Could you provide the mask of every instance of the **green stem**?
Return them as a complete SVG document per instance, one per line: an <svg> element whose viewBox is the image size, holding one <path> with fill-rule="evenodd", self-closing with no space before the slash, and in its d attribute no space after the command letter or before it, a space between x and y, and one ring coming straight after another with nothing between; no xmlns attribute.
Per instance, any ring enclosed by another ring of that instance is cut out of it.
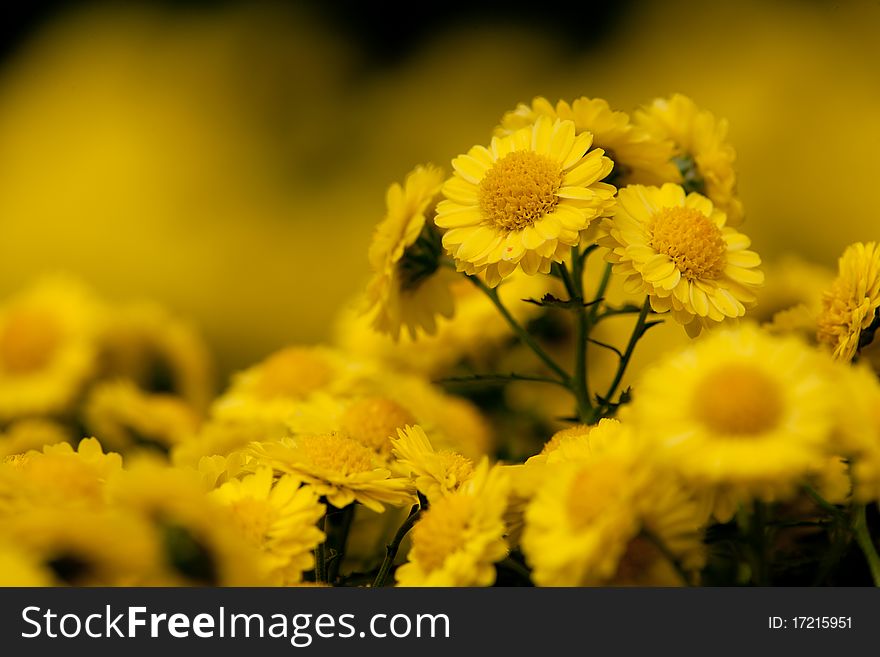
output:
<svg viewBox="0 0 880 657"><path fill-rule="evenodd" d="M571 387L576 399L578 414L582 422L589 424L593 414L587 378L587 347L590 330L590 326L588 312L584 305L582 260L579 249L576 245L572 250L572 300L577 301L577 331L574 370ZM564 272L565 268L564 263L559 266Z"/></svg>
<svg viewBox="0 0 880 657"><path fill-rule="evenodd" d="M868 531L866 519L866 505L861 505L856 508L853 528L856 540L864 555L868 563L872 578L875 587L880 587L880 558L874 545L871 537Z"/></svg>
<svg viewBox="0 0 880 657"><path fill-rule="evenodd" d="M451 377L437 380L433 382L440 385L453 385L457 384L466 385L493 384L502 384L517 381L523 381L545 383L563 387L568 390L569 386L565 383L555 378L547 377L536 375L526 375L514 373L507 374L498 374L476 375L457 377Z"/></svg>
<svg viewBox="0 0 880 657"><path fill-rule="evenodd" d="M386 546L386 554L382 564L373 583L373 588L381 588L385 585L397 554L401 543L406 535L421 515L421 508L420 504L415 504L411 509L408 517L400 527L396 533L391 543Z"/></svg>
<svg viewBox="0 0 880 657"><path fill-rule="evenodd" d="M607 262L595 296L596 303L590 308L590 313L589 318L591 324L595 323L596 318L598 314L600 304L597 302L603 298L607 289L610 279L612 271L612 264Z"/></svg>
<svg viewBox="0 0 880 657"><path fill-rule="evenodd" d="M605 397L605 403L597 409L598 413L594 420L599 420L612 402L613 397L616 393L628 366L637 343L644 331L647 316L650 309L649 299L646 296L633 331L619 364L614 378Z"/></svg>
<svg viewBox="0 0 880 657"><path fill-rule="evenodd" d="M327 581L331 583L335 582L338 576L339 570L345 555L348 536L353 519L355 510L355 504L353 503L332 514L328 515L329 529L328 539L332 539L335 547L335 553L327 568Z"/></svg>
<svg viewBox="0 0 880 657"><path fill-rule="evenodd" d="M561 382L568 382L570 377L515 319L500 300L496 289L491 288L476 276L467 276L492 302L520 340L534 352L559 378Z"/></svg>
<svg viewBox="0 0 880 657"><path fill-rule="evenodd" d="M327 538L327 514L325 513L322 522L322 529L325 535L324 539L315 549L315 578L317 583L327 583L326 560L326 556L327 548L326 544Z"/></svg>

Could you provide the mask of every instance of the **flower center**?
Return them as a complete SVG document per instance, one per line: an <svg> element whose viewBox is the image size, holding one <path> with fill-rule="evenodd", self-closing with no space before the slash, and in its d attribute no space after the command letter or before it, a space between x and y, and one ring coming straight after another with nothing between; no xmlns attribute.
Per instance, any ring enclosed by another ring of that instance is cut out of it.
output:
<svg viewBox="0 0 880 657"><path fill-rule="evenodd" d="M450 555L463 543L472 513L472 498L461 496L443 497L433 503L413 529L412 547L413 559L421 563L426 570L436 570L442 567L446 559Z"/></svg>
<svg viewBox="0 0 880 657"><path fill-rule="evenodd" d="M267 541L269 528L275 520L277 513L275 509L265 501L247 497L243 497L232 502L229 506L229 511L242 533L251 544L257 547L261 547Z"/></svg>
<svg viewBox="0 0 880 657"><path fill-rule="evenodd" d="M560 165L550 158L532 151L514 151L499 159L486 173L479 186L479 202L481 213L487 221L500 229L514 232L530 226L554 209L559 199L557 193L562 182L563 174Z"/></svg>
<svg viewBox="0 0 880 657"><path fill-rule="evenodd" d="M701 279L715 279L721 276L725 263L726 246L720 229L707 217L695 208L681 207L668 207L662 209L653 216L650 227L651 237L650 245L655 251L668 255L673 261L684 277L690 280Z"/></svg>
<svg viewBox="0 0 880 657"><path fill-rule="evenodd" d="M301 436L296 439L297 447L307 463L321 469L341 474L345 476L355 474L372 471L375 467L375 452L353 439L335 434Z"/></svg>
<svg viewBox="0 0 880 657"><path fill-rule="evenodd" d="M24 374L41 370L50 363L62 340L62 330L53 316L49 313L36 310L18 311L10 317L0 332L0 365L7 371L18 374Z"/></svg>
<svg viewBox="0 0 880 657"><path fill-rule="evenodd" d="M609 502L616 500L619 496L620 483L628 478L621 465L611 462L605 462L599 467L585 467L575 476L568 494L568 508L569 518L573 527L577 530L583 529L596 521L608 507Z"/></svg>
<svg viewBox="0 0 880 657"><path fill-rule="evenodd" d="M456 489L473 475L473 464L471 460L455 452L448 450L442 450L437 453L445 475L445 483L450 490Z"/></svg>
<svg viewBox="0 0 880 657"><path fill-rule="evenodd" d="M354 402L347 407L341 419L340 426L341 430L355 440L382 453L390 453L391 449L390 439L397 436L397 430L409 425L415 425L416 421L409 411L390 399L379 397L361 399Z"/></svg>
<svg viewBox="0 0 880 657"><path fill-rule="evenodd" d="M613 585L640 585L656 561L663 559L663 555L652 541L640 534L630 541L619 563L616 575L613 580Z"/></svg>
<svg viewBox="0 0 880 657"><path fill-rule="evenodd" d="M746 437L755 436L773 429L778 425L783 413L783 398L778 384L758 368L750 365L732 363L710 372L703 378L693 398L694 413L709 429L720 434Z"/></svg>
<svg viewBox="0 0 880 657"><path fill-rule="evenodd" d="M293 347L283 350L271 356L264 362L256 390L260 396L267 399L278 397L301 398L329 383L332 378L332 371L327 362L318 355L305 348Z"/></svg>

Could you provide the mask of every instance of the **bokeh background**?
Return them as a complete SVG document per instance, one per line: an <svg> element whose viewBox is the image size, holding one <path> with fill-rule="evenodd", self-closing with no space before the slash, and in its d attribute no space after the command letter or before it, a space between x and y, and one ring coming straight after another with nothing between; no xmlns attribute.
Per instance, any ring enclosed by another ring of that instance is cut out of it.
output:
<svg viewBox="0 0 880 657"><path fill-rule="evenodd" d="M367 274L366 249L373 226L383 214L385 188L418 162L443 164L474 143L485 143L503 112L539 94L551 99L602 96L618 109L630 110L654 97L680 91L731 122L730 137L738 152L739 185L754 246L768 261L791 252L830 267L847 243L878 238L877 164L880 147L880 2L658 2L572 3L487 9L463 2L427 3L403 11L378 3L28 3L25 15L5 21L0 81L0 296L19 289L44 273L62 271L80 277L109 299L153 298L200 324L225 373L246 366L284 344L325 339L338 309L361 290Z"/></svg>

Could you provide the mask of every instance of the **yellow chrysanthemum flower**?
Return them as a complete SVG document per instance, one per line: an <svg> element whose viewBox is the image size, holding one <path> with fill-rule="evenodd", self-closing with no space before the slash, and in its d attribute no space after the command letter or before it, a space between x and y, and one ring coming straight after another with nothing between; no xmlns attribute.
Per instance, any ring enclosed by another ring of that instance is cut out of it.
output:
<svg viewBox="0 0 880 657"><path fill-rule="evenodd" d="M728 125L726 120L715 118L713 114L698 107L693 100L680 94L674 94L671 98L657 98L648 107L635 111L634 118L636 125L648 131L655 139L673 141L675 148L675 160L680 172L680 179L669 179L668 182L681 182L688 192L697 192L706 196L720 209L727 214L729 226L739 226L743 221L743 207L736 190L735 151L727 140Z"/></svg>
<svg viewBox="0 0 880 657"><path fill-rule="evenodd" d="M102 379L130 379L147 392L174 394L182 398L200 414L204 413L216 393L215 368L205 340L190 323L176 316L158 304L148 303L134 303L115 308L108 318L106 324L99 337Z"/></svg>
<svg viewBox="0 0 880 657"><path fill-rule="evenodd" d="M583 446L571 458L557 461L549 468L542 484L526 511L522 545L536 584L546 586L622 585L682 585L681 577L657 543L663 546L691 574L705 563L700 531L706 516L693 496L672 473L656 467L645 447L617 424L609 424L596 433L594 442L587 433L572 437L550 454L557 454L567 446ZM614 442L606 442L601 434L609 431L616 434Z"/></svg>
<svg viewBox="0 0 880 657"><path fill-rule="evenodd" d="M82 286L68 279L51 279L40 283L7 302L0 310L0 423L27 416L58 415L69 412L85 385L96 374L97 356L95 337L102 315L98 304Z"/></svg>
<svg viewBox="0 0 880 657"><path fill-rule="evenodd" d="M199 415L179 397L166 394L151 394L144 391L128 380L118 380L98 384L91 389L84 406L84 419L86 428L95 435L101 436L103 442L111 448L123 452L138 448L157 449L164 452L195 433L199 426Z"/></svg>
<svg viewBox="0 0 880 657"><path fill-rule="evenodd" d="M606 155L614 162L614 169L605 181L618 187L630 184L657 184L680 181L680 174L673 161L674 147L670 139L657 139L642 128L633 124L626 113L612 110L605 99L581 97L570 103L560 99L555 107L544 97L535 97L530 105L519 104L516 109L505 114L494 134L504 136L524 127L533 125L539 117L544 116L554 119L570 120L574 122L576 131L593 133L593 146L604 150Z"/></svg>
<svg viewBox="0 0 880 657"><path fill-rule="evenodd" d="M474 475L474 464L470 459L450 450L436 451L422 428L418 426L408 426L398 432L398 437L392 441L394 454L397 459L395 469L402 471L405 475L414 479L416 489L432 502L457 490Z"/></svg>
<svg viewBox="0 0 880 657"><path fill-rule="evenodd" d="M389 334L397 341L402 327L406 327L411 337L415 340L420 330L433 335L437 327L436 316L451 317L454 311L453 298L449 286L454 274L441 266L442 248L440 235L429 218L434 209L443 179L443 172L434 166L417 167L408 175L403 186L396 183L389 188L386 199L387 211L386 218L376 227L369 253L369 259L373 274L367 289L367 312L374 311L372 325L375 330Z"/></svg>
<svg viewBox="0 0 880 657"><path fill-rule="evenodd" d="M377 512L382 512L385 504L400 506L413 502L412 488L407 478L394 477L380 456L372 449L349 437L336 434L304 435L273 442L254 443L249 450L254 458L251 467L268 466L277 472L289 474L298 481L309 484L333 506L342 508L354 502L358 502Z"/></svg>
<svg viewBox="0 0 880 657"><path fill-rule="evenodd" d="M102 506L105 500L105 483L122 468L122 457L116 453L104 453L99 441L93 438L81 440L76 450L68 443L46 445L39 451L33 450L5 463L0 467L13 469L19 482L15 497L19 503L52 506L78 505L91 507Z"/></svg>
<svg viewBox="0 0 880 657"><path fill-rule="evenodd" d="M880 325L880 248L876 242L850 244L839 260L839 269L837 277L822 297L822 307L818 321L818 341L832 349L834 359L851 362L861 348L871 343L875 331Z"/></svg>
<svg viewBox="0 0 880 657"><path fill-rule="evenodd" d="M407 562L395 571L398 586L491 586L497 575L493 564L507 556L508 549L504 539L505 525L503 520L509 489L508 475L501 466L489 467L488 461L483 459L470 480L453 493L436 499L415 524L411 533L412 544Z"/></svg>
<svg viewBox="0 0 880 657"><path fill-rule="evenodd" d="M685 194L683 187L670 183L660 187L630 186L620 191L613 219L603 221L599 243L609 249L606 259L613 264L614 272L626 278L625 289L628 293L648 294L654 312L670 312L693 336L703 328L730 318L743 317L747 305L755 303L755 288L763 283L763 273L755 268L762 262L756 253L746 249L750 244L748 237L727 226L725 214L715 208L710 200L696 193Z"/></svg>
<svg viewBox="0 0 880 657"><path fill-rule="evenodd" d="M721 520L729 520L738 505L755 498L769 502L792 494L805 477L823 467L833 426L835 393L828 376L830 361L794 337L778 339L749 324L711 334L682 352L671 356L645 372L638 384L633 403L622 410L622 417L651 439L656 457L671 466L698 489L715 496L715 515Z"/></svg>
<svg viewBox="0 0 880 657"><path fill-rule="evenodd" d="M70 429L54 421L39 419L23 419L15 422L8 426L0 435L0 459L17 454L21 454L33 450L40 450L46 445L53 445L58 443L69 442L72 437Z"/></svg>
<svg viewBox="0 0 880 657"><path fill-rule="evenodd" d="M267 571L267 580L284 586L301 582L303 571L314 568L314 548L324 540L324 534L316 525L325 512L325 506L318 501L318 495L312 487L301 487L295 479L286 475L281 477L273 484L273 474L269 468L260 468L256 472L241 479L230 480L211 493L212 497L227 509L235 524L251 544L262 551L266 557L263 563Z"/></svg>
<svg viewBox="0 0 880 657"><path fill-rule="evenodd" d="M160 546L161 556L161 572L153 585L259 586L265 583L264 574L268 569L264 562L266 556L250 544L230 519L226 509L208 495L208 491L195 471L167 467L143 456L126 470L111 478L107 485L108 496L115 507L126 511L126 517L140 518L147 522Z"/></svg>
<svg viewBox="0 0 880 657"><path fill-rule="evenodd" d="M592 135L586 132L576 135L574 123L540 117L532 127L523 128L507 136L493 138L490 147L476 146L453 160L454 176L444 183L442 190L445 199L438 204L436 225L444 229L443 246L455 259L458 270L470 274L484 273L488 285L494 287L520 267L526 274L549 273L551 262L562 262L572 247L578 244L594 219L607 213L613 205L614 186L598 182L607 177L613 166L601 149L591 149Z"/></svg>
<svg viewBox="0 0 880 657"><path fill-rule="evenodd" d="M130 586L154 584L162 571L160 546L148 524L138 517L119 509L97 509L73 507L59 508L41 507L4 519L4 532L14 545L23 550L41 566L53 586Z"/></svg>

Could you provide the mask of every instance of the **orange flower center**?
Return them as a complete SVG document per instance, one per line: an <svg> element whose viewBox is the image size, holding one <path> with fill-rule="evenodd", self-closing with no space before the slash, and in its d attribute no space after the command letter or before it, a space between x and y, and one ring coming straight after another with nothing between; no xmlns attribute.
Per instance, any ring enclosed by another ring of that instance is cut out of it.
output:
<svg viewBox="0 0 880 657"><path fill-rule="evenodd" d="M759 435L775 428L783 417L784 401L779 385L762 370L752 365L732 363L709 372L702 380L693 399L694 412L700 421L711 430L721 435L746 437Z"/></svg>
<svg viewBox="0 0 880 657"><path fill-rule="evenodd" d="M292 347L278 352L267 359L262 366L262 371L256 388L259 395L266 399L281 397L301 398L329 383L332 378L332 372L328 363L319 355L306 348Z"/></svg>
<svg viewBox="0 0 880 657"><path fill-rule="evenodd" d="M559 163L544 155L526 150L511 152L497 161L486 173L479 186L479 204L482 215L489 223L502 230L517 231L532 225L554 209L559 200L557 193L562 182L563 174Z"/></svg>
<svg viewBox="0 0 880 657"><path fill-rule="evenodd" d="M42 369L50 363L63 338L61 327L50 313L37 310L22 310L11 315L0 331L0 364L5 370L17 374L31 373Z"/></svg>
<svg viewBox="0 0 880 657"><path fill-rule="evenodd" d="M696 208L682 207L668 207L662 209L653 216L650 228L651 236L650 245L656 252L665 254L671 258L683 276L690 280L717 279L722 273L725 263L726 245L720 228Z"/></svg>
<svg viewBox="0 0 880 657"><path fill-rule="evenodd" d="M363 444L373 448L382 453L389 453L391 449L390 438L397 436L397 430L409 425L416 425L416 420L409 411L390 399L379 397L373 397L355 401L347 407L341 419L340 427L343 432Z"/></svg>

